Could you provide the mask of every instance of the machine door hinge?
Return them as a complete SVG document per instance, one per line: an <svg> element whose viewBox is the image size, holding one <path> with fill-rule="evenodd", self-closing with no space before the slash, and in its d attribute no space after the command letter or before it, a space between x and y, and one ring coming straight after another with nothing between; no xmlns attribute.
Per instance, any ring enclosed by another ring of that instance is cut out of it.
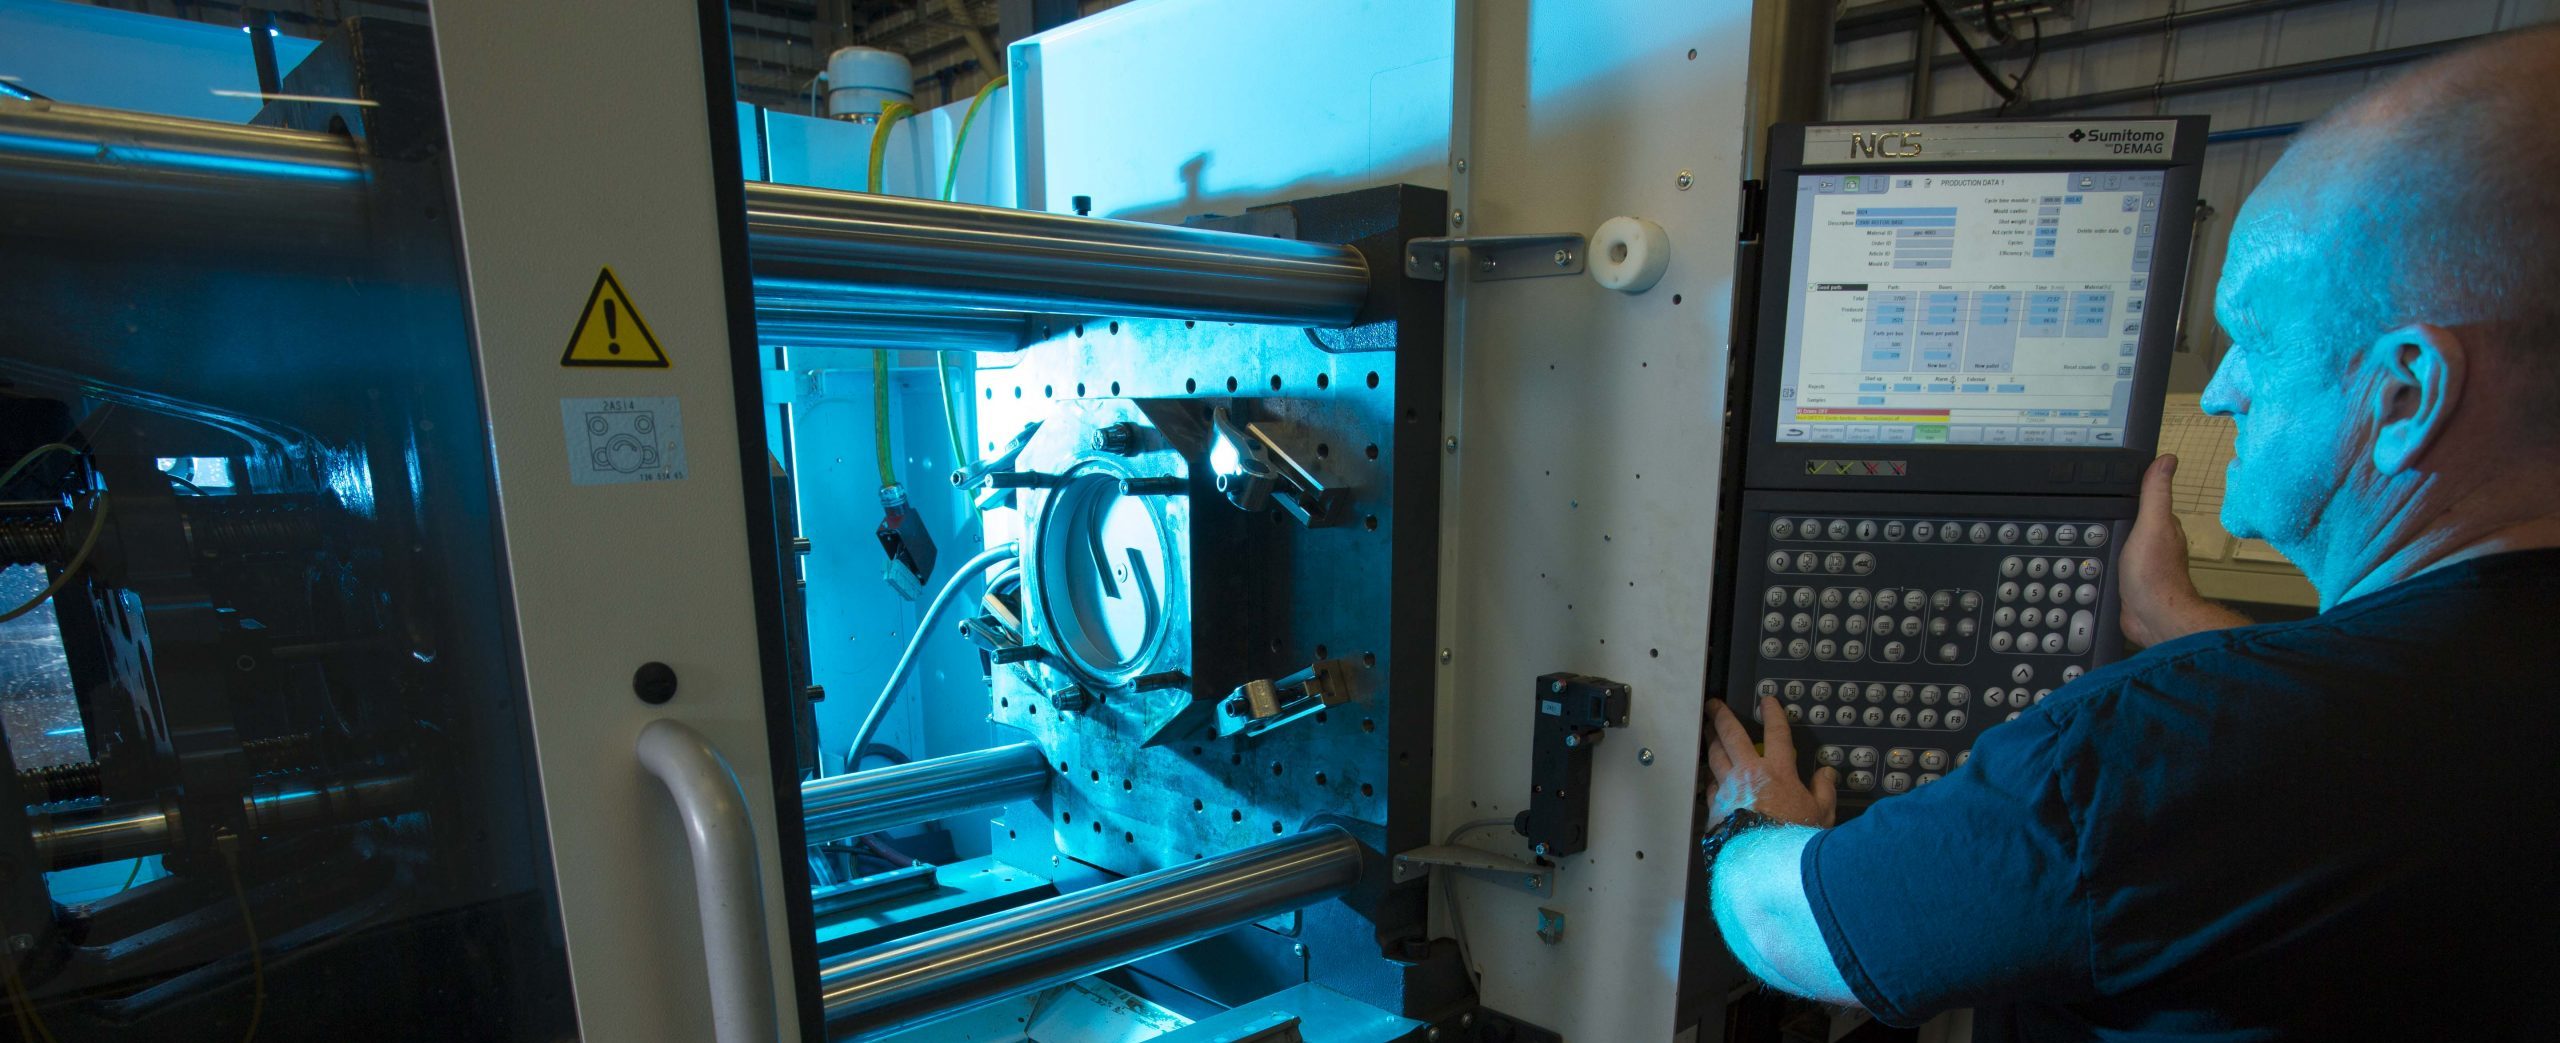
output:
<svg viewBox="0 0 2560 1043"><path fill-rule="evenodd" d="M1586 237L1578 233L1544 233L1494 236L1427 237L1409 240L1405 252L1405 275L1427 281L1446 281L1454 250L1467 250L1475 282L1580 274L1585 270Z"/></svg>

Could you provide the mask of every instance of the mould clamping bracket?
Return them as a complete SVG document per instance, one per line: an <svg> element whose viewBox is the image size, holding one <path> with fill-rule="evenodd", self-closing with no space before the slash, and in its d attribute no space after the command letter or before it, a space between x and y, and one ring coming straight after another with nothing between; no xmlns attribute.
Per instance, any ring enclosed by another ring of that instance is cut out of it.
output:
<svg viewBox="0 0 2560 1043"><path fill-rule="evenodd" d="M1392 857L1392 882L1401 883L1425 877L1435 866L1470 872L1509 886L1516 886L1542 897L1554 897L1555 867L1523 861L1462 845L1430 845L1398 853Z"/></svg>
<svg viewBox="0 0 2560 1043"><path fill-rule="evenodd" d="M1453 251L1464 248L1472 260L1473 281L1491 281L1581 274L1585 269L1586 237L1579 233L1536 233L1513 235L1415 238L1406 244L1404 270L1406 277L1436 282L1447 280Z"/></svg>

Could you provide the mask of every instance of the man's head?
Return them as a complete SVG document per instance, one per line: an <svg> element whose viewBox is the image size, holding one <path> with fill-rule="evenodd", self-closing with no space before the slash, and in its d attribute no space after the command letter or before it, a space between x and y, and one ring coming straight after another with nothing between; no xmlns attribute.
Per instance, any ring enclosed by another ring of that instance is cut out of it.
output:
<svg viewBox="0 0 2560 1043"><path fill-rule="evenodd" d="M2234 343L2203 398L2206 409L2238 418L2238 455L2230 467L2223 518L2226 529L2274 541L2319 581L2354 580L2334 573L2373 542L2447 507L2442 498L2467 496L2497 471L2489 458L2560 464L2560 181L2560 145L2543 126L2560 77L2560 30L2513 35L2430 62L2354 99L2300 135L2248 200L2234 226L2215 310Z"/></svg>

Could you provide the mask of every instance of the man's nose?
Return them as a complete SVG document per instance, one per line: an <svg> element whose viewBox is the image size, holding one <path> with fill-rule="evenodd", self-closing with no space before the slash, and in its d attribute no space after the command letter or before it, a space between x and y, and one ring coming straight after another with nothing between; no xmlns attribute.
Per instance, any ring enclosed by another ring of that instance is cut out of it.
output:
<svg viewBox="0 0 2560 1043"><path fill-rule="evenodd" d="M2208 415L2230 417L2247 413L2248 400L2242 389L2246 381L2246 363L2242 353L2236 350L2227 353L2200 397L2199 408Z"/></svg>

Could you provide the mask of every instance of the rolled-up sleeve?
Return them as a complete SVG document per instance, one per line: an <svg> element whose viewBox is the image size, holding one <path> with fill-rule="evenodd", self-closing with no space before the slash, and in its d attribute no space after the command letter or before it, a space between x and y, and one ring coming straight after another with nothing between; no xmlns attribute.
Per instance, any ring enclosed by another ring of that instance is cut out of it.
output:
<svg viewBox="0 0 2560 1043"><path fill-rule="evenodd" d="M1890 1024L1910 1027L1943 1010L2020 1001L2066 1002L2092 994L2090 923L2077 854L2078 834L2063 775L2070 767L2068 744L2053 715L2038 710L1982 733L1968 762L1934 783L1878 803L1853 820L1817 835L1804 849L1801 865L1804 888L1827 947L1848 985L1865 1008Z"/></svg>

